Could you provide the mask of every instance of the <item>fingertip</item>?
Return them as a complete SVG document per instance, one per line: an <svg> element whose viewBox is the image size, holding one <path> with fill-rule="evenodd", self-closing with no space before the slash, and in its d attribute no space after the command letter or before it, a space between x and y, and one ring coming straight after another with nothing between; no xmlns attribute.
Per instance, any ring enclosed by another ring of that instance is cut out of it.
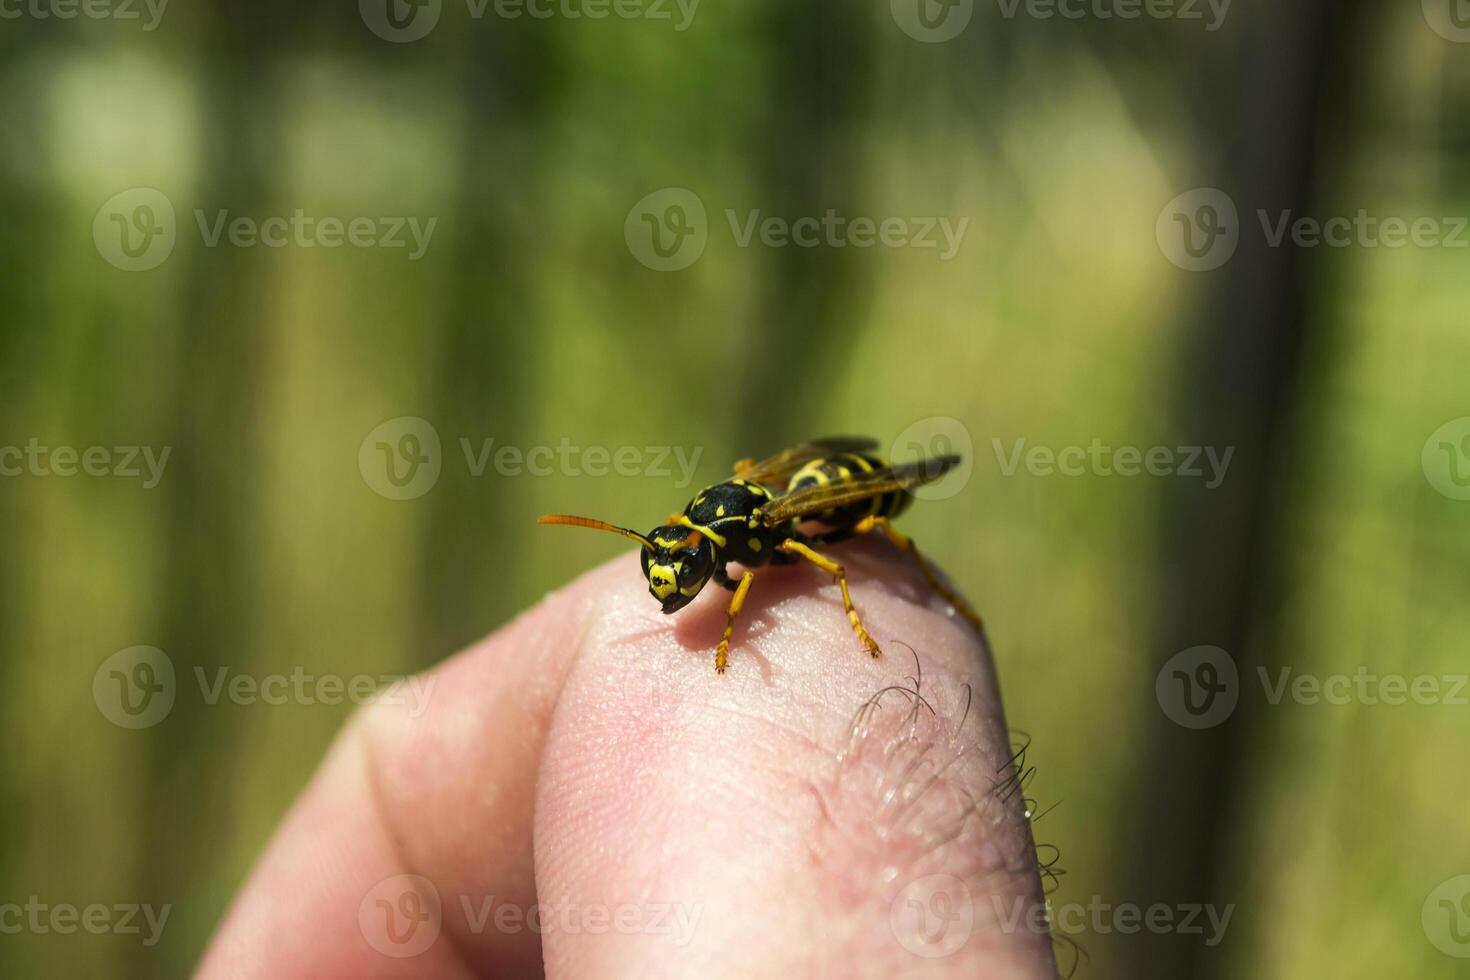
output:
<svg viewBox="0 0 1470 980"><path fill-rule="evenodd" d="M862 975L921 966L925 955L903 917L907 892L951 880L963 883L975 904L999 895L1025 903L1041 894L1029 834L1018 800L993 796L1010 757L995 677L980 634L887 545L858 543L838 550L860 618L884 649L875 661L852 630L833 577L803 565L759 570L733 635L726 672L710 670L729 594L702 595L676 617L662 617L633 572L610 581L601 616L586 635L554 714L538 790L536 813L538 900L578 908L681 908L696 925L688 931L644 929L593 939L580 930L551 930L544 937L549 973L556 976L685 975L711 970L752 975ZM1047 944L1035 935L1000 936L972 917L973 935L946 956L952 971L991 967L1004 976L1049 976ZM913 685L926 710L887 728L869 724L854 743L854 721L874 698ZM917 801L895 827L884 823L885 809L908 793ZM944 777L926 782L928 762L943 759Z"/></svg>

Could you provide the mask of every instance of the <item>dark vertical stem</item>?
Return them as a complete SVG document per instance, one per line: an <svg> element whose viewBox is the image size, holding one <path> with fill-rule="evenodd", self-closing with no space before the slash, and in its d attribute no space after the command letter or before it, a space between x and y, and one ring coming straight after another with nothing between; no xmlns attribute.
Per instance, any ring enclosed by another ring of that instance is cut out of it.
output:
<svg viewBox="0 0 1470 980"><path fill-rule="evenodd" d="M212 678L218 666L247 669L256 645L254 615L259 606L258 454L263 327L258 258L236 248L181 250L172 261L187 264L180 343L183 371L174 393L171 471L167 484L169 521L164 548L168 584L158 642L173 661L181 693L194 686L196 667ZM234 214L271 213L271 176L279 156L276 102L260 93L271 81L279 39L295 35L289 4L234 1L215 4L206 16L199 127L204 145L196 198L174 200L182 242L194 220L193 208L227 208ZM133 819L141 831L140 891L146 901L174 903L181 911L199 907L191 890L204 887L200 871L217 862L216 842L232 837L233 788L225 761L234 757L236 737L199 697L179 696L167 721L148 733L146 767L150 806ZM187 971L188 961L164 964L136 958L132 965L138 977Z"/></svg>
<svg viewBox="0 0 1470 980"><path fill-rule="evenodd" d="M503 544L524 534L525 512L507 504L520 485L494 476L493 467L477 478L468 472L459 439L468 437L478 453L483 439L494 438L496 448L515 441L537 415L529 380L535 357L537 313L532 309L538 235L548 230L538 222L534 201L542 186L543 127L558 88L557 49L542 35L500 27L492 18L465 27L459 65L465 107L454 213L444 222L455 237L448 298L442 312L444 340L431 411L443 443L444 474L434 492L425 499L430 509L421 558L419 656L425 664L474 640L511 612L503 585L518 566L505 555ZM552 390L566 381L551 379Z"/></svg>
<svg viewBox="0 0 1470 980"><path fill-rule="evenodd" d="M1244 693L1234 717L1212 730L1188 731L1156 714L1149 748L1138 775L1131 825L1139 829L1131 854L1133 884L1124 898L1142 903L1230 905L1236 898L1224 892L1228 841L1253 783L1248 766L1247 728L1253 719L1249 694L1259 667L1275 660L1273 652L1254 643L1254 619L1269 613L1281 576L1273 533L1274 503L1286 495L1288 438L1309 317L1311 264L1291 244L1270 248L1256 212L1314 214L1316 176L1327 141L1322 134L1343 100L1344 81L1353 77L1352 42L1359 5L1329 0L1301 0L1240 10L1245 19L1238 66L1225 83L1233 87L1212 104L1235 106L1222 188L1239 208L1240 246L1232 260L1213 275L1209 310L1178 374L1185 442L1236 450L1227 478L1217 490L1204 490L1197 481L1175 481L1169 506L1162 581L1169 584L1158 605L1166 612L1158 630L1157 663L1192 645L1211 644L1228 650L1237 662ZM1177 978L1203 975L1219 958L1218 950L1203 949L1198 935L1145 935L1125 947L1123 976ZM1237 923L1251 911L1236 909Z"/></svg>
<svg viewBox="0 0 1470 980"><path fill-rule="evenodd" d="M829 207L850 218L860 202L858 130L871 99L865 83L872 77L870 21L844 0L821 0L809 3L769 5L769 32L776 38L771 66L776 98L751 145L763 148L762 213L793 219L804 216L822 217ZM825 379L833 377L845 362L843 339L859 280L854 250L826 247L777 249L766 253L761 322L751 325L753 358L743 367L740 442L757 453L768 440L809 438L798 421L818 413Z"/></svg>

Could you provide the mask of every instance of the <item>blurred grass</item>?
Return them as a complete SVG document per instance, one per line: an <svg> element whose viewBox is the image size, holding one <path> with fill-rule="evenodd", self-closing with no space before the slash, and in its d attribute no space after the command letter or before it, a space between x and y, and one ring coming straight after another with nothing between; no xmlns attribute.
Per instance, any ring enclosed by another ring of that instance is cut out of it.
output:
<svg viewBox="0 0 1470 980"><path fill-rule="evenodd" d="M171 445L174 457L158 490L115 479L0 479L4 651L0 901L172 903L174 912L156 949L124 936L0 936L0 972L14 976L187 974L233 891L351 707L201 704L191 672L395 674L428 666L621 546L589 536L541 537L532 520L543 510L588 511L643 527L689 496L661 477L471 477L458 439L516 445L675 446L701 451L697 483L719 480L732 460L821 432L870 432L886 440L929 416L957 417L973 437L976 471L963 495L916 507L904 524L973 596L991 626L1012 724L1031 733L1042 806L1061 800L1036 830L1063 853L1059 902L1138 901L1113 885L1143 856L1120 852L1128 779L1155 716L1154 671L1174 651L1153 649L1163 569L1156 567L1164 480L1004 476L993 443L1151 445L1189 441L1171 412L1174 362L1198 315L1201 281L1164 262L1153 237L1159 207L1183 189L1207 182L1213 125L1184 100L1197 39L1157 26L1100 36L1066 26L978 21L962 45L918 46L893 28L886 11L763 3L701 9L695 27L677 37L644 23L447 23L419 45L387 46L363 30L350 4L332 12L217 4L175 10L155 36L97 23L16 23L0 35L0 75L14 107L0 118L1 445ZM1464 413L1465 283L1460 253L1412 249L1331 256L1280 509L1287 583L1261 638L1299 672L1456 673L1467 649L1465 506L1434 494L1418 469L1423 439ZM1234 803L1228 886L1238 906L1218 958L1218 976L1457 976L1418 925L1423 896L1470 861L1456 774L1470 736L1463 707L1264 707L1247 696L1234 723L1249 726L1255 786ZM1466 214L1464 166L1435 107L1465 100L1466 71L1408 9L1381 15L1358 146L1328 181L1339 213ZM848 214L969 216L963 251L947 265L930 252L735 248L723 211L821 215L830 206ZM388 250L203 248L194 211L439 217L423 261ZM110 195L131 186L159 187L179 210L179 247L159 270L130 275L105 264L89 239L93 214ZM694 188L711 213L709 250L690 270L664 275L638 265L622 241L623 218L641 196L664 185ZM180 702L157 728L132 733L110 725L90 699L92 674L107 656L135 643L162 646L180 671ZM444 473L431 494L406 504L379 498L357 471L358 444L382 420L412 414L431 420L444 440ZM1148 938L1083 934L1092 976L1120 976L1123 947Z"/></svg>

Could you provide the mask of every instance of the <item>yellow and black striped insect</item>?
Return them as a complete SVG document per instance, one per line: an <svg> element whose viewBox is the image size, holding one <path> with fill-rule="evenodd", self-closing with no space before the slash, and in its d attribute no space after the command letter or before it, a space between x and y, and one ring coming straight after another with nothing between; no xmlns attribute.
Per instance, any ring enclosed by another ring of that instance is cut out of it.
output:
<svg viewBox="0 0 1470 980"><path fill-rule="evenodd" d="M843 566L813 549L877 530L912 557L930 585L978 628L980 619L964 600L941 583L913 543L889 523L911 503L910 489L939 479L961 460L952 455L893 466L873 454L874 439L824 438L793 447L763 461L743 460L735 466L735 478L702 490L683 511L645 535L595 519L565 515L544 515L539 522L599 529L623 535L642 544L641 565L652 595L661 602L663 613L673 613L689 603L711 578L734 593L728 608L728 621L714 658L717 672L725 672L731 634L758 567L807 560L835 577L851 626L871 656L878 657L881 649L862 624L851 600ZM732 561L745 568L738 581L729 575L725 566ZM818 523L822 528L805 532L800 525Z"/></svg>

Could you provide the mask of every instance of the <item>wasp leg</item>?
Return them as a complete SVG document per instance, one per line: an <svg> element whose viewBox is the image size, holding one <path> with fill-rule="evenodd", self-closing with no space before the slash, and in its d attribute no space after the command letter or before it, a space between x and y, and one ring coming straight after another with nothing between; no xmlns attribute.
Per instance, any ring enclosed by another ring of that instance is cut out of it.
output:
<svg viewBox="0 0 1470 980"><path fill-rule="evenodd" d="M717 583L726 589L733 592L738 588L738 584L736 580L732 579L727 572L725 566L717 566L714 571L712 576Z"/></svg>
<svg viewBox="0 0 1470 980"><path fill-rule="evenodd" d="M722 675L727 669L729 644L734 626L755 575L752 571L747 570L736 587L727 611L727 625L717 648L715 659L715 670Z"/></svg>
<svg viewBox="0 0 1470 980"><path fill-rule="evenodd" d="M880 656L882 650L863 625L852 603L843 566L819 554L797 540L789 539L777 546L778 551L801 557L834 576L840 588L843 601L851 626L870 654L875 658Z"/></svg>
<svg viewBox="0 0 1470 980"><path fill-rule="evenodd" d="M865 534L879 529L895 547L909 554L931 587L953 605L955 609L978 629L983 625L980 617L966 600L945 586L937 577L912 540L892 526L885 517L871 516L860 520L853 528L856 534Z"/></svg>

